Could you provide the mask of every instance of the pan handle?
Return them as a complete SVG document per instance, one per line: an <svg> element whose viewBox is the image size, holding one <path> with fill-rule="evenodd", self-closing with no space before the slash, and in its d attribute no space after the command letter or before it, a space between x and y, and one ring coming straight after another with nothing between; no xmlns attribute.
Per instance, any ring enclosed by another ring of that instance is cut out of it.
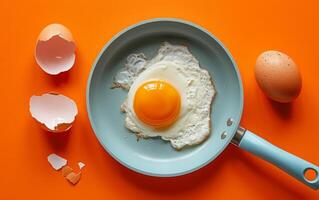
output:
<svg viewBox="0 0 319 200"><path fill-rule="evenodd" d="M240 127L237 132L232 141L232 143L245 150L265 160L270 162L276 166L283 170L303 183L314 189L319 189L319 167L294 155L283 150L275 146L251 132ZM313 180L309 180L305 177L305 173L309 171L307 170L314 172L315 176Z"/></svg>

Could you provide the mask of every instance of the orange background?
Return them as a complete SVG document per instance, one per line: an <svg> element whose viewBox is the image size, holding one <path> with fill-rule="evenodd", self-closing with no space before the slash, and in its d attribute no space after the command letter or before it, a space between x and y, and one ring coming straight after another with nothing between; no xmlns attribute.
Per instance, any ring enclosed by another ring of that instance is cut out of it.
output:
<svg viewBox="0 0 319 200"><path fill-rule="evenodd" d="M319 7L317 1L282 1L278 0L256 1L207 0L177 1L169 0L153 1L127 0L101 1L29 1L6 0L1 2L0 61L1 100L0 189L0 199L126 199L195 199L319 199L319 194L296 181L275 167L231 145L212 163L197 172L182 177L163 179L144 176L133 172L123 167L108 155L99 144L90 126L86 111L85 100L86 83L91 66L99 51L110 38L125 27L143 20L158 17L175 17L192 21L206 28L218 37L228 48L239 66L245 90L245 104L242 125L283 148L319 165L319 95L318 91L319 83L318 49L319 45ZM258 88L254 78L253 68L257 54L269 49L281 50L291 56L300 67L303 80L303 89L298 99L292 105L282 105L270 102ZM77 43L77 55L76 64L70 72L54 78L46 74L36 65L33 53L37 36L46 25L57 21L67 26L72 32ZM79 114L71 131L66 134L52 134L42 131L30 116L28 103L31 95L44 93L50 91L56 91L71 97L77 102ZM54 152L66 158L76 168L76 162L81 161L87 164L83 171L82 179L75 187L64 180L60 173L53 170L46 160L47 155Z"/></svg>

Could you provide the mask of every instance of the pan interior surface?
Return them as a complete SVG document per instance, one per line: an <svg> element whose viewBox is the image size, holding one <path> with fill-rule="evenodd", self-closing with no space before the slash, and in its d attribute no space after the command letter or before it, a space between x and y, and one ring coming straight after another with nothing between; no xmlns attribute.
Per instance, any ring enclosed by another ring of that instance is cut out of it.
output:
<svg viewBox="0 0 319 200"><path fill-rule="evenodd" d="M158 19L143 22L128 28L117 35L104 47L93 66L88 82L87 93L87 108L91 124L96 135L102 145L114 158L127 167L133 170L146 175L168 177L189 173L205 165L218 156L231 140L238 126L242 112L243 102L241 81L235 64L227 51L211 34L194 24L178 20L168 19ZM206 141L199 145L178 151L174 150L167 141L157 138L137 140L135 135L124 127L124 115L120 111L120 106L127 96L127 92L121 89L110 89L115 74L123 67L127 57L133 53L144 53L148 59L156 55L160 45L165 41L175 44L182 44L187 46L195 57L199 60L201 67L208 70L213 79L217 93L213 101L211 117L211 135ZM227 118L232 118L234 122L231 126L227 126ZM225 137L221 136L223 132L227 133Z"/></svg>

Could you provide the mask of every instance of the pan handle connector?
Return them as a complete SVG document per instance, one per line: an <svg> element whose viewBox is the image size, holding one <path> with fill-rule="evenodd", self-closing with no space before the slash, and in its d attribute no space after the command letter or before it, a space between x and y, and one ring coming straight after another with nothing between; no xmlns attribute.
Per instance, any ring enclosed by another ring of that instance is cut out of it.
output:
<svg viewBox="0 0 319 200"><path fill-rule="evenodd" d="M273 164L283 170L303 183L314 189L319 189L319 167L294 155L283 150L275 146L267 141L256 135L250 131L240 127L232 141L232 143L241 148ZM312 177L307 176L307 173L312 173Z"/></svg>

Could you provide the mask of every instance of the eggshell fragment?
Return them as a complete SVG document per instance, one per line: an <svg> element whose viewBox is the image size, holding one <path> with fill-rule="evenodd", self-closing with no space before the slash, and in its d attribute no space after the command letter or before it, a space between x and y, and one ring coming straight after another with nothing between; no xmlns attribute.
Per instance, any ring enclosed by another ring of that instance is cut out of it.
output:
<svg viewBox="0 0 319 200"><path fill-rule="evenodd" d="M259 86L266 95L271 99L280 102L285 103L290 102L297 98L301 90L302 82L300 73L298 67L294 61L287 55L281 52L272 50L263 52L257 59L255 67L255 74L257 82Z"/></svg>
<svg viewBox="0 0 319 200"><path fill-rule="evenodd" d="M83 167L85 167L85 164L81 162L78 162L78 165L81 170Z"/></svg>
<svg viewBox="0 0 319 200"><path fill-rule="evenodd" d="M71 99L65 96L60 94L51 93L47 93L40 96L35 96L35 95L30 98L30 111L33 118L42 125L43 128L51 132L62 132L66 131L71 128L76 116L78 112L75 102Z"/></svg>
<svg viewBox="0 0 319 200"><path fill-rule="evenodd" d="M75 60L75 43L72 35L70 31L64 26L60 24L50 24L44 28L41 32L39 36L36 44L35 57L36 61L41 68L47 73L53 75L59 74L59 73L67 71L73 67Z"/></svg>
<svg viewBox="0 0 319 200"><path fill-rule="evenodd" d="M55 170L59 170L60 169L67 164L67 160L53 153L54 154L51 154L47 157L48 161Z"/></svg>
<svg viewBox="0 0 319 200"><path fill-rule="evenodd" d="M65 177L72 172L73 172L73 169L72 168L68 166L64 166L62 169L62 175Z"/></svg>
<svg viewBox="0 0 319 200"><path fill-rule="evenodd" d="M73 184L74 184L74 185L78 183L81 177L81 172L77 173L72 172L70 173L66 176L66 178L67 180Z"/></svg>

